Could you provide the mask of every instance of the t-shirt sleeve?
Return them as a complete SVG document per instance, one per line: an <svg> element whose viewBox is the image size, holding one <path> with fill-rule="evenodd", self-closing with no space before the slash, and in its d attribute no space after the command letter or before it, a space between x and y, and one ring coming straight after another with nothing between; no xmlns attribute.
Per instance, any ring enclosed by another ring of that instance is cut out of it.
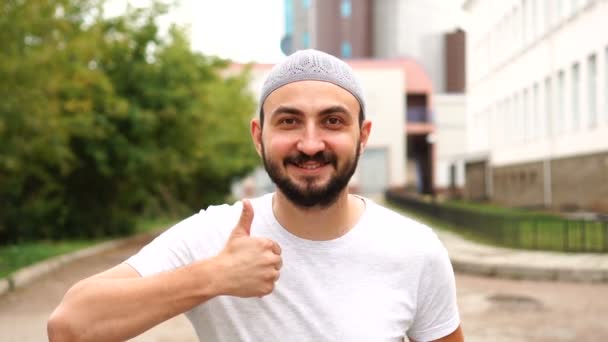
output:
<svg viewBox="0 0 608 342"><path fill-rule="evenodd" d="M432 251L427 254L422 271L418 287L417 305L416 312L413 323L407 333L408 337L418 342L431 341L444 337L456 330L460 323L460 319L457 305L455 281L453 270L447 251L438 239L436 239L436 244Z"/></svg>
<svg viewBox="0 0 608 342"><path fill-rule="evenodd" d="M201 212L190 217L176 224L164 232L143 248L136 254L127 259L125 263L132 267L143 277L159 273L173 270L191 263L195 260L195 244L197 232L202 232L203 228L205 212Z"/></svg>

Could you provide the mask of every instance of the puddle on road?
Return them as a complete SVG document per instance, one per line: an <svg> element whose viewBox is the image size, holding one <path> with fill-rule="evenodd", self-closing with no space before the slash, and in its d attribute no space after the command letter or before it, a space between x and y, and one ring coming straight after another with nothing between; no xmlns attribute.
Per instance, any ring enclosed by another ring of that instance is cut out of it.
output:
<svg viewBox="0 0 608 342"><path fill-rule="evenodd" d="M501 309L517 311L542 311L544 307L543 303L539 300L533 297L523 295L513 294L499 293L487 297L487 300L491 303L493 307Z"/></svg>

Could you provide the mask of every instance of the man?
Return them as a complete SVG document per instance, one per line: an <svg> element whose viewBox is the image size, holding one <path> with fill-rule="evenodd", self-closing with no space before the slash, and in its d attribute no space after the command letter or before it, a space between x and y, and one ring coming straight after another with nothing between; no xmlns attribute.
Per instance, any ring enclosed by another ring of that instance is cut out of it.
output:
<svg viewBox="0 0 608 342"><path fill-rule="evenodd" d="M128 339L180 313L186 313L201 341L402 341L405 337L417 341L462 341L453 273L446 251L430 229L380 206L371 200L347 193L347 186L370 134L371 122L364 119L365 105L361 88L348 65L334 57L315 50L303 50L290 56L272 69L262 89L260 117L251 121L251 132L255 146L269 175L277 186L277 192L231 205L213 206L177 224L124 263L80 282L70 289L49 320L48 328L50 340L109 341Z"/></svg>

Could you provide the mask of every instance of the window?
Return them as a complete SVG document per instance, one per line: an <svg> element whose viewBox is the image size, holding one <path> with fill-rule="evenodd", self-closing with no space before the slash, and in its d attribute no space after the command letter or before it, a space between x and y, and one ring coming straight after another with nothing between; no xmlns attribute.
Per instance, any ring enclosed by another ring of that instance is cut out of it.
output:
<svg viewBox="0 0 608 342"><path fill-rule="evenodd" d="M533 87L532 98L532 103L531 114L532 118L531 123L531 138L533 141L536 140L539 135L541 127L540 121L539 104L539 86L536 82Z"/></svg>
<svg viewBox="0 0 608 342"><path fill-rule="evenodd" d="M543 5L544 5L543 12L544 17L543 26L543 33L544 33L548 32L553 25L554 17L555 17L554 12L555 11L553 7L549 1L542 1Z"/></svg>
<svg viewBox="0 0 608 342"><path fill-rule="evenodd" d="M522 108L519 95L517 93L514 95L513 106L513 131L512 129L513 141L514 143L518 143L522 140L520 138L522 134L523 130L522 119L521 121L522 115Z"/></svg>
<svg viewBox="0 0 608 342"><path fill-rule="evenodd" d="M556 133L562 133L564 128L565 98L564 71L560 71L558 75L558 104L556 112L557 116L556 117L555 123Z"/></svg>
<svg viewBox="0 0 608 342"><path fill-rule="evenodd" d="M524 89L522 97L522 116L523 140L524 142L529 141L531 136L530 125L531 117L529 109L529 102L528 89Z"/></svg>
<svg viewBox="0 0 608 342"><path fill-rule="evenodd" d="M351 16L352 11L352 7L351 0L342 0L341 3L341 15L343 18L347 18Z"/></svg>
<svg viewBox="0 0 608 342"><path fill-rule="evenodd" d="M293 2L290 0L284 0L285 22L285 34L290 36L293 32L294 19L293 16Z"/></svg>
<svg viewBox="0 0 608 342"><path fill-rule="evenodd" d="M574 13L578 12L579 7L580 3L578 0L571 0L571 14L576 14Z"/></svg>
<svg viewBox="0 0 608 342"><path fill-rule="evenodd" d="M521 8L522 22L522 33L524 45L527 45L530 40L530 28L528 24L529 10L529 1L525 0L522 0Z"/></svg>
<svg viewBox="0 0 608 342"><path fill-rule="evenodd" d="M555 24L559 24L565 16L565 14L563 0L556 0L556 10L554 16L555 20Z"/></svg>
<svg viewBox="0 0 608 342"><path fill-rule="evenodd" d="M597 73L596 58L595 54L588 57L588 78L587 76L588 84L587 90L588 98L588 105L589 123L589 127L595 127L597 124L597 108L596 104L597 94Z"/></svg>
<svg viewBox="0 0 608 342"><path fill-rule="evenodd" d="M572 122L572 130L578 130L580 122L580 96L579 92L580 84L580 75L579 64L575 63L572 67L571 92L571 100Z"/></svg>
<svg viewBox="0 0 608 342"><path fill-rule="evenodd" d="M310 46L310 33L308 32L304 32L302 38L302 45L304 49L309 48Z"/></svg>
<svg viewBox="0 0 608 342"><path fill-rule="evenodd" d="M547 77L545 80L545 119L545 125L544 123L545 131L545 136L549 138L552 134L553 129L552 126L552 112L553 108L552 103L553 100L551 78Z"/></svg>
<svg viewBox="0 0 608 342"><path fill-rule="evenodd" d="M343 58L350 58L352 55L352 48L350 42L345 42L342 42L341 49L341 54Z"/></svg>
<svg viewBox="0 0 608 342"><path fill-rule="evenodd" d="M605 58L604 75L605 73L604 80L604 107L605 119L608 124L608 46L605 50L605 55L604 53Z"/></svg>
<svg viewBox="0 0 608 342"><path fill-rule="evenodd" d="M539 32L539 20L537 8L537 0L530 0L530 12L531 22L530 20L531 29L532 41L535 41L538 36Z"/></svg>

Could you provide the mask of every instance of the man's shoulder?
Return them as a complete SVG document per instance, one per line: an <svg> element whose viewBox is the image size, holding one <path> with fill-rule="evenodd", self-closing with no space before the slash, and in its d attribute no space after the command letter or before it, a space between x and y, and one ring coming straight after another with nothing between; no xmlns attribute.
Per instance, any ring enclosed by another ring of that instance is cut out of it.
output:
<svg viewBox="0 0 608 342"><path fill-rule="evenodd" d="M372 220L383 223L386 227L395 227L396 229L428 233L432 233L432 229L423 223L376 202L368 201L369 207L369 215Z"/></svg>
<svg viewBox="0 0 608 342"><path fill-rule="evenodd" d="M373 225L373 230L377 236L383 236L392 239L398 240L404 243L416 245L427 248L431 245L441 245L437 236L433 229L425 224L381 204L372 201L368 201L369 206L369 210L367 219L370 225Z"/></svg>

